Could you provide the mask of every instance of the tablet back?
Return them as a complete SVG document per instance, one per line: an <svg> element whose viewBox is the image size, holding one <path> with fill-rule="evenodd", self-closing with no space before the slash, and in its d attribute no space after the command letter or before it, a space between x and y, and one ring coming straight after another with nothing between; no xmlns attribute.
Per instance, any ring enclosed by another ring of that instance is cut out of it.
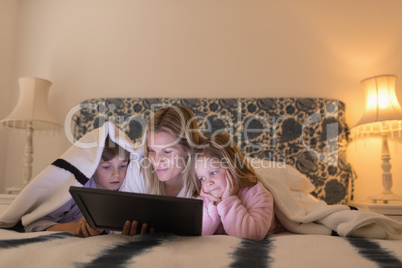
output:
<svg viewBox="0 0 402 268"><path fill-rule="evenodd" d="M70 186L70 192L85 218L91 227L95 229L101 229L122 231L124 224L126 220L137 220L140 224L145 223L154 228L155 232L171 233L180 235L195 236L201 235L202 229L202 210L203 204L202 200L185 198L133 193L105 190L78 187Z"/></svg>

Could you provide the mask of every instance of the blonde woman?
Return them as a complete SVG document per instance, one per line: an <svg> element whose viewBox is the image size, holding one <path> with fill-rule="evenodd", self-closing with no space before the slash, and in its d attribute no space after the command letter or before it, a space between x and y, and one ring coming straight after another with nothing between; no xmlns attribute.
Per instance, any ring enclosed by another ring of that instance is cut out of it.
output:
<svg viewBox="0 0 402 268"><path fill-rule="evenodd" d="M136 163L138 172L137 177L131 180L134 184L133 192L144 193L177 197L193 197L195 190L191 177L191 156L194 149L200 142L203 139L199 132L196 118L191 110L183 106L167 106L159 109L149 121L143 137L144 151L145 157ZM133 222L127 221L124 227L123 234L136 235L138 222L134 221ZM143 223L140 233L145 233L147 229L147 225Z"/></svg>
<svg viewBox="0 0 402 268"><path fill-rule="evenodd" d="M146 168L147 165L141 165L141 171L148 176L149 186L148 192L154 194L170 196L187 197L191 197L194 192L193 185L186 179L190 177L190 158L195 146L199 144L200 140L200 136L196 119L192 111L184 106L171 106L165 107L158 110L148 124L144 137L144 150L146 158L151 164L150 168Z"/></svg>

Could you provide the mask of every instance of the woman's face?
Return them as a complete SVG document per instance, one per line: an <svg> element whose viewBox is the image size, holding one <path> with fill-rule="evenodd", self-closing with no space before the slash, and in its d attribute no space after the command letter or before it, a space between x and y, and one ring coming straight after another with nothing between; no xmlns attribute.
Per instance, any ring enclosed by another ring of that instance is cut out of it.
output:
<svg viewBox="0 0 402 268"><path fill-rule="evenodd" d="M165 132L150 132L148 135L147 148L148 146L148 157L152 164L154 168L159 180L163 182L176 182L182 184L183 182L184 170L187 162L188 154L178 142L178 138L169 133Z"/></svg>

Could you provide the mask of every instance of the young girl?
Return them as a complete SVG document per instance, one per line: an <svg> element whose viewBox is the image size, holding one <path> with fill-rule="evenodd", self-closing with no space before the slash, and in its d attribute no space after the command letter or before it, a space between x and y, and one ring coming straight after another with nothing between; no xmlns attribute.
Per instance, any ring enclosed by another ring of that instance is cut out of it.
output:
<svg viewBox="0 0 402 268"><path fill-rule="evenodd" d="M244 157L236 146L231 140L229 136L223 133L219 133L206 140L200 144L193 154L192 166L193 178L197 191L204 202L203 213L203 235L224 234L240 237L261 240L268 234L273 232L275 225L275 220L273 206L274 205L273 198L269 191L258 181L255 173L252 167L246 162Z"/></svg>
<svg viewBox="0 0 402 268"><path fill-rule="evenodd" d="M111 190L119 190L126 176L127 169L130 158L129 152L123 149L108 137L107 136L105 143L100 162L95 172L92 177L83 187ZM47 230L48 231L62 231L71 233L82 237L86 237L100 234L104 230L95 230L89 227L78 207L73 199L71 200L53 212L25 226L25 232L31 232Z"/></svg>

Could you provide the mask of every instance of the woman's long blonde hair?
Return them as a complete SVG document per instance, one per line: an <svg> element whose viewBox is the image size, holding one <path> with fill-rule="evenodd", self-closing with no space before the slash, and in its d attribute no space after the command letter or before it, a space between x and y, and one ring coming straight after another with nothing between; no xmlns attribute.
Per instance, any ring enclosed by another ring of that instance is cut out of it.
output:
<svg viewBox="0 0 402 268"><path fill-rule="evenodd" d="M204 157L218 163L223 167L228 169L232 175L235 182L239 188L254 186L257 182L257 177L253 168L240 151L237 146L227 133L221 132L206 139L205 138L193 152L192 159L192 177L195 190L194 196L198 196L200 192L201 186L200 180L197 177L195 171L195 164L199 158Z"/></svg>
<svg viewBox="0 0 402 268"><path fill-rule="evenodd" d="M143 135L145 157L144 161L148 161L148 134L151 132L157 133L161 132L165 132L170 134L177 138L177 142L187 153L186 166L184 172L184 177L183 186L185 190L185 195L191 194L192 196L195 191L193 183L191 181L191 156L195 146L200 142L200 135L196 118L191 110L183 106L167 106L159 109L149 121L146 130ZM141 171L143 174L144 179L149 181L149 194L165 195L164 191L163 182L159 181L159 180L153 166L149 163L141 165Z"/></svg>

